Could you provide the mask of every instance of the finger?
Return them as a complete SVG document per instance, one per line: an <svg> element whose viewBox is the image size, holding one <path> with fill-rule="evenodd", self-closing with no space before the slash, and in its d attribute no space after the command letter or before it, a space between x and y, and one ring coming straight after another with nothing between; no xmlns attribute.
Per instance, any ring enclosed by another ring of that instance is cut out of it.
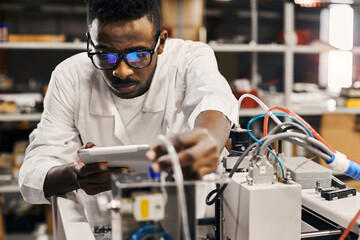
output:
<svg viewBox="0 0 360 240"><path fill-rule="evenodd" d="M160 173L161 172L161 168L159 163L158 162L154 162L150 164L152 172L155 173Z"/></svg>
<svg viewBox="0 0 360 240"><path fill-rule="evenodd" d="M172 164L170 160L163 160L165 161L158 162L159 166L162 171L164 171L168 172L172 170Z"/></svg>
<svg viewBox="0 0 360 240"><path fill-rule="evenodd" d="M211 143L212 142L216 142L215 141L210 133L207 129L203 128L196 128L191 131L178 135L175 136L170 139L176 151L178 152L185 148L193 146L193 145L198 143L201 139L207 139L205 138L212 139ZM167 153L167 150L164 144L157 144L149 149L146 155L149 160L154 161L161 156Z"/></svg>
<svg viewBox="0 0 360 240"><path fill-rule="evenodd" d="M78 175L83 176L87 176L98 173L106 171L108 169L107 164L106 162L101 162L99 163L94 163L85 165L77 164L75 168L75 172L76 171Z"/></svg>
<svg viewBox="0 0 360 240"><path fill-rule="evenodd" d="M179 161L181 165L181 166L185 167L186 166L192 166L196 168L198 164L202 164L203 163L208 164L209 162L213 162L217 164L218 160L218 154L217 149L215 145L211 145L201 142L189 148L185 149L178 153Z"/></svg>
<svg viewBox="0 0 360 240"><path fill-rule="evenodd" d="M85 146L85 148L91 148L97 146L92 142L87 142Z"/></svg>
<svg viewBox="0 0 360 240"><path fill-rule="evenodd" d="M182 167L183 172L185 176L191 176L192 179L195 172L200 177L206 173L199 172L202 167L206 167L210 171L214 171L217 169L219 156L218 157L217 151L213 148L209 148L204 151L204 147L199 144L191 148L183 150L178 154L180 163Z"/></svg>
<svg viewBox="0 0 360 240"><path fill-rule="evenodd" d="M168 153L167 150L166 146L163 144L157 144L152 147L146 152L146 156L149 160L154 161L158 158ZM170 140L172 144L177 152L181 149L183 145L179 138L179 136L175 136L170 139Z"/></svg>
<svg viewBox="0 0 360 240"><path fill-rule="evenodd" d="M172 164L169 154L168 156L167 154L160 157L155 161L157 162L153 162L152 165L155 165L155 168L157 165L159 171L168 171L172 170ZM155 172L158 169L155 169L152 167Z"/></svg>

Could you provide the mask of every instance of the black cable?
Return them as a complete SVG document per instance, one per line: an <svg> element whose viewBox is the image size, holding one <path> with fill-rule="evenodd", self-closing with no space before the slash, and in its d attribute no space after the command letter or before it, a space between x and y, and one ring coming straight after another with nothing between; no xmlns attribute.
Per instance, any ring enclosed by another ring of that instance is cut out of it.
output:
<svg viewBox="0 0 360 240"><path fill-rule="evenodd" d="M215 203L223 193L227 185L226 183L219 188L213 190L207 195L206 199L206 203L207 205L211 205ZM257 145L260 144L256 142L252 144L242 153L242 154L238 159L234 166L230 172L228 177L231 178L236 171L236 170L245 157L250 151L252 149ZM210 199L216 192L216 194L210 201Z"/></svg>

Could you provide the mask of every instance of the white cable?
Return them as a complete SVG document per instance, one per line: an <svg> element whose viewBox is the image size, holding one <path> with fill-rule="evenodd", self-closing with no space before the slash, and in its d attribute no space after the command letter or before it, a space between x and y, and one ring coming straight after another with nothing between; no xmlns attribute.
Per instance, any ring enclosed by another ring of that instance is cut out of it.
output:
<svg viewBox="0 0 360 240"><path fill-rule="evenodd" d="M184 236L185 240L190 240L189 222L188 221L187 209L185 196L184 183L182 171L177 153L172 143L171 143L169 139L162 135L161 135L157 137L160 138L158 139L164 143L171 160L173 168L176 186L177 186L178 194L178 199L180 204L181 212L181 216L183 228Z"/></svg>
<svg viewBox="0 0 360 240"><path fill-rule="evenodd" d="M283 123L271 112L273 111L269 111L269 109L259 98L254 95L247 93L246 93L242 95L241 96L238 101L238 109L242 108L241 107L241 104L244 98L249 97L256 101L266 112L267 113L269 113L269 116L279 125Z"/></svg>

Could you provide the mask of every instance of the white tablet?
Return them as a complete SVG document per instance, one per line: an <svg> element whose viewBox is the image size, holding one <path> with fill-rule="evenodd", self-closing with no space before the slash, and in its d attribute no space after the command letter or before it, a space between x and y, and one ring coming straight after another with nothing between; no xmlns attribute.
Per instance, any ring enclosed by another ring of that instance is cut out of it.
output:
<svg viewBox="0 0 360 240"><path fill-rule="evenodd" d="M145 145L128 145L122 146L102 147L98 147L83 149L78 150L78 154L81 160L86 164L101 162L107 162L108 167L126 167L130 169L129 170L137 172L135 173L147 172L150 161L146 158L145 153L149 148L149 145L143 144Z"/></svg>

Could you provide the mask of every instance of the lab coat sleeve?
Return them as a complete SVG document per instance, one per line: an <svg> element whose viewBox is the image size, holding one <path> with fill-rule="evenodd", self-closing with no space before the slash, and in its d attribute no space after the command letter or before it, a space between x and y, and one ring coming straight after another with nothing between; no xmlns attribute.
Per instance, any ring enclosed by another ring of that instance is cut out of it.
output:
<svg viewBox="0 0 360 240"><path fill-rule="evenodd" d="M183 106L186 115L189 116L188 121L188 126L191 130L194 126L194 124L197 116L202 112L208 110L215 110L221 112L231 121L232 125L238 123L238 107L236 99L232 93L229 85L225 78L219 73L217 63L213 50L209 46L203 43L198 42L192 44L186 56L184 65L186 66L184 74L186 81L186 91Z"/></svg>
<svg viewBox="0 0 360 240"><path fill-rule="evenodd" d="M69 69L67 70L56 68L52 74L47 93L44 102L44 110L42 114L41 120L37 127L31 134L29 138L30 142L25 154L24 162L19 173L19 184L21 193L25 201L34 204L45 204L50 202L44 197L43 186L46 175L49 169L53 167L75 161L76 157L76 150L81 146L80 142L79 135L75 127L74 120L74 107L76 100L75 88L73 78L75 77Z"/></svg>

